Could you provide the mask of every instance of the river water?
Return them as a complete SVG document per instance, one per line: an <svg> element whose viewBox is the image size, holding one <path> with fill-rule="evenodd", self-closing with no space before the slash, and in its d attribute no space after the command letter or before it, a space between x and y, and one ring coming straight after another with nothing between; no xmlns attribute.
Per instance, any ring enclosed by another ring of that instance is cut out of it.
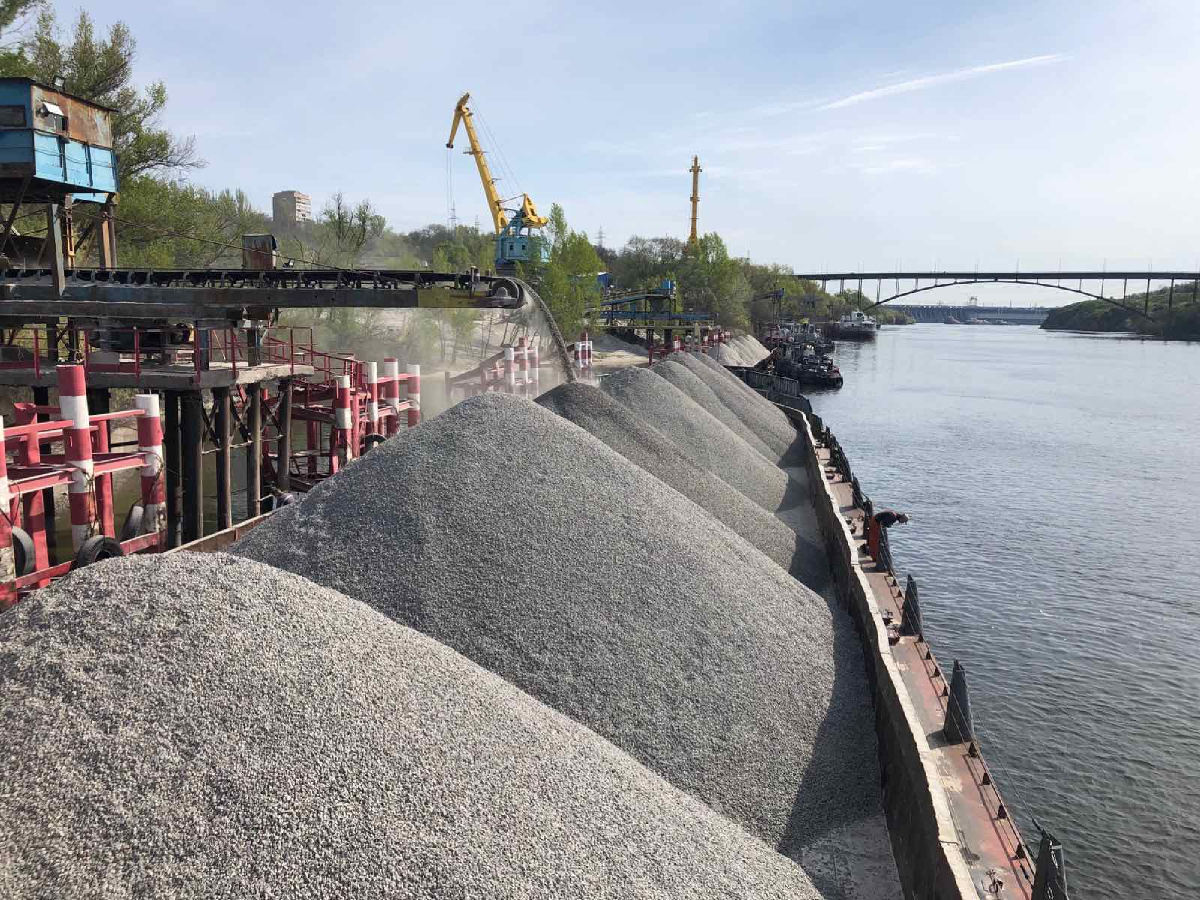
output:
<svg viewBox="0 0 1200 900"><path fill-rule="evenodd" d="M1064 842L1072 900L1200 897L1200 540L1196 539L1200 499L1200 345L1045 332L1029 327L917 325L883 329L870 344L838 343L835 357L846 378L841 391L811 394L813 408L835 430L865 490L877 504L909 512L913 521L891 531L897 574L912 573L919 583L927 637L945 666L958 657L968 669L975 723L986 754L1027 841L1037 847L1032 815Z"/></svg>

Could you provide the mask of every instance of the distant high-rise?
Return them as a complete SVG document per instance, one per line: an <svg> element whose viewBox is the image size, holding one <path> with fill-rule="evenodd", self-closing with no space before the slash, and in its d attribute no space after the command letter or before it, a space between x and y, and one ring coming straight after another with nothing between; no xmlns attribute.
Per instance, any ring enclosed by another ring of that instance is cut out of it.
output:
<svg viewBox="0 0 1200 900"><path fill-rule="evenodd" d="M272 206L273 222L278 226L287 226L302 222L312 221L311 200L309 195L293 190L279 191L273 195Z"/></svg>

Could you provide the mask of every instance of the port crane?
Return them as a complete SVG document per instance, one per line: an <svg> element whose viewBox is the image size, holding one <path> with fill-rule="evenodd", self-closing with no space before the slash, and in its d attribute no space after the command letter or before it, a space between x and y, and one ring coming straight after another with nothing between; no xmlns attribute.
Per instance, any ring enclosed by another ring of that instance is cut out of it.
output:
<svg viewBox="0 0 1200 900"><path fill-rule="evenodd" d="M532 239L534 230L542 228L550 222L547 217L540 215L528 194L522 194L519 208L506 208L497 188L474 125L472 112L468 105L470 94L465 92L455 106L450 135L446 147L452 149L460 123L465 127L470 147L465 153L474 157L496 233L495 259L497 272L503 274L515 274L516 263L530 261L534 245Z"/></svg>

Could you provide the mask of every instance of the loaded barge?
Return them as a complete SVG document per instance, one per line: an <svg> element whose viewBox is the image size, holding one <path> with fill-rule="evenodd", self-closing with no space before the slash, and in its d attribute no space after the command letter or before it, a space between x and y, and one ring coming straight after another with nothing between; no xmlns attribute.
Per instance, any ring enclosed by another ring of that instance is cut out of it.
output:
<svg viewBox="0 0 1200 900"><path fill-rule="evenodd" d="M1025 842L985 757L971 712L967 674L957 659L947 671L925 639L917 580L908 574L902 587L893 564L887 530L875 521L873 503L863 489L834 433L793 385L785 385L750 368L730 367L730 371L781 409L796 427L818 520L839 597L854 620L862 640L874 702L884 804L897 869L907 898L970 898L1021 897L1030 900L1059 900L1068 896L1063 848L1050 832L1042 830L1036 848Z"/></svg>

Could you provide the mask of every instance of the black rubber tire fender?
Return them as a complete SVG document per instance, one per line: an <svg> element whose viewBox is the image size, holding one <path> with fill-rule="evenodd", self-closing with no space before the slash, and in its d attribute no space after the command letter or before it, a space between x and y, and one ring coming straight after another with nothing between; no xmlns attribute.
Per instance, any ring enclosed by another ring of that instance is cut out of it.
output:
<svg viewBox="0 0 1200 900"><path fill-rule="evenodd" d="M14 557L14 566L17 577L21 577L32 573L35 569L36 564L34 543L30 535L24 530L18 527L11 528Z"/></svg>
<svg viewBox="0 0 1200 900"><path fill-rule="evenodd" d="M117 540L108 536L96 535L83 542L75 556L71 570L75 570L105 559L125 556L124 551Z"/></svg>
<svg viewBox="0 0 1200 900"><path fill-rule="evenodd" d="M126 541L134 538L140 535L142 523L144 516L144 507L139 503L133 505L130 509L126 517L121 530L120 537L121 541Z"/></svg>

